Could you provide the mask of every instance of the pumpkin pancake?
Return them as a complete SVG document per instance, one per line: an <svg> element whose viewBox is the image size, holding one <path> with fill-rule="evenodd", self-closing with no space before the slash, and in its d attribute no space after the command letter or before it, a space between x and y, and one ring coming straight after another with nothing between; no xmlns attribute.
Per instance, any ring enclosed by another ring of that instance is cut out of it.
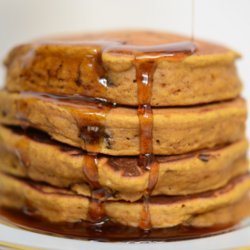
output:
<svg viewBox="0 0 250 250"><path fill-rule="evenodd" d="M159 32L136 31L122 31L91 34L82 34L63 37L48 38L18 46L11 51L6 60L7 75L6 82L7 91L28 91L43 92L61 95L80 95L106 99L112 102L128 105L138 105L135 63L134 53L140 51L150 51L148 52L161 51L162 44L169 44L185 42L189 42L191 38L174 34ZM236 70L235 61L240 55L236 52L220 45L198 40L194 40L197 50L190 56L185 57L180 60L172 60L171 54L156 63L151 103L152 106L172 106L205 103L230 99L237 97L241 90L241 83Z"/></svg>
<svg viewBox="0 0 250 250"><path fill-rule="evenodd" d="M83 170L86 160L86 153L80 149L63 144L53 140L46 134L36 130L25 130L15 127L0 127L0 170L6 173L22 177L29 178L35 181L45 182L58 187L71 187L80 192L84 187L84 192L90 192L86 186L88 182ZM237 142L214 149L197 151L188 154L173 156L158 156L157 160L159 163L159 174L158 181L151 195L184 195L198 193L219 188L223 186L231 179L248 171L248 163L246 159L247 141L242 140ZM114 157L99 155L97 163L99 182L102 187L109 189L116 193L116 197L132 201L137 200L141 198L148 184L149 172L138 166L136 157ZM192 175L192 181L189 180Z"/></svg>
<svg viewBox="0 0 250 250"><path fill-rule="evenodd" d="M249 197L245 199L250 186L250 175L246 174L234 179L224 187L216 190L203 193L198 195L178 196L170 197L166 196L150 197L149 208L152 226L154 228L170 227L182 224L204 226L210 226L217 223L224 222L232 222L238 215L234 213L237 211L244 214L244 216L249 215ZM88 209L90 202L88 197L67 189L61 189L17 178L0 173L1 180L0 187L0 204L2 206L20 209L25 209L34 215L41 216L49 221L58 222L78 222L82 220L88 220ZM105 213L111 220L129 226L138 227L140 220L140 215L143 205L141 201L131 203L110 198L110 199L103 202ZM225 211L225 216L217 216L224 213ZM237 204L241 204L239 209ZM219 217L219 220L214 220Z"/></svg>
<svg viewBox="0 0 250 250"><path fill-rule="evenodd" d="M229 226L242 220L250 215L250 175L248 168L247 152L248 144L245 137L246 117L246 101L239 97L242 87L235 65L238 53L220 45L199 40L191 41L187 37L161 32L131 31L121 31L47 38L20 45L12 50L6 58L5 65L7 70L5 87L0 94L0 208L9 208L51 223L72 223L87 224L95 230L110 222L117 226L121 225L133 227L144 235L151 229L180 226L203 227Z"/></svg>
<svg viewBox="0 0 250 250"><path fill-rule="evenodd" d="M0 91L0 122L3 124L29 126L45 131L55 139L73 146L80 147L90 152L102 153L112 155L137 155L140 153L139 144L139 121L136 109L120 107L111 107L107 105L88 101L80 99L71 99L60 97L55 98L44 94L32 94L28 93L18 94L11 94L4 91ZM246 108L245 101L240 98L235 99L235 100L207 105L185 107L179 108L153 108L153 153L160 155L180 154L200 149L209 148L219 145L236 141L243 138L245 133Z"/></svg>

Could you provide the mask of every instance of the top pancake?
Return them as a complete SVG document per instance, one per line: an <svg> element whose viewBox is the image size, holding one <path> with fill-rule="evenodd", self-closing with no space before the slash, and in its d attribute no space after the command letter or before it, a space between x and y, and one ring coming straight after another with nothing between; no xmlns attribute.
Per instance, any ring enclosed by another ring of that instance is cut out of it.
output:
<svg viewBox="0 0 250 250"><path fill-rule="evenodd" d="M142 49L149 51L155 49L153 46L186 41L190 41L190 38L172 34L160 32L132 31L125 31L121 32L111 32L70 36L45 39L18 46L12 50L6 60L7 73L6 82L6 88L10 91L32 91L63 95L80 95L106 99L111 102L127 105L138 105L135 63L135 52ZM190 105L230 99L239 95L241 88L241 83L238 77L234 63L239 54L227 48L214 44L196 40L197 51L193 55L187 56L179 60L170 60L171 57L164 57L157 61L153 81L151 105L158 106Z"/></svg>

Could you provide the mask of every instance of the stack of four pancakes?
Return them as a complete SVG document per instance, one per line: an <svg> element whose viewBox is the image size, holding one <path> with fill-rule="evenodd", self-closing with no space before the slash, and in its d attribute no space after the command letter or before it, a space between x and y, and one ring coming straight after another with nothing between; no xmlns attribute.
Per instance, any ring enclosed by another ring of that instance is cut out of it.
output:
<svg viewBox="0 0 250 250"><path fill-rule="evenodd" d="M189 42L187 38L167 33L138 31L140 32L115 32L59 38L22 45L12 50L6 60L7 73L5 90L0 92L0 149L1 163L0 205L24 210L53 222L77 222L82 220L98 223L110 220L120 224L144 229L173 227L179 225L206 227L236 223L249 214L249 194L250 180L246 155L247 143L245 136L246 104L240 96L241 86L234 63L239 54L221 46L201 41Z"/></svg>

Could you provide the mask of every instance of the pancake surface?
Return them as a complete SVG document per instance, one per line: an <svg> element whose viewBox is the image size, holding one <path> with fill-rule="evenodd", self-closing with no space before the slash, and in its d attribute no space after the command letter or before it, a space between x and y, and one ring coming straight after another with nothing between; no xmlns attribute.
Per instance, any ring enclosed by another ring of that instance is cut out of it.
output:
<svg viewBox="0 0 250 250"><path fill-rule="evenodd" d="M50 221L59 222L65 221L70 222L76 222L82 220L88 220L89 197L77 194L69 190L59 189L44 185L25 181L4 174L0 174L1 178L1 188L0 205L22 209L26 206L31 206L29 209L35 214L44 217ZM149 207L151 215L152 225L158 228L175 226L181 224L192 224L192 220L198 215L201 227L210 222L205 220L202 224L202 214L214 212L218 209L225 208L237 203L246 196L250 185L250 179L249 175L244 175L233 180L227 185L220 189L199 195L174 197L151 197ZM103 203L105 212L112 220L122 224L137 227L140 222L140 212L143 206L143 202L136 202L130 203L110 200ZM249 205L249 202L244 202L243 207ZM234 218L234 212L232 209L231 214ZM249 213L248 209L244 208L244 211Z"/></svg>
<svg viewBox="0 0 250 250"><path fill-rule="evenodd" d="M128 105L138 105L135 66L133 62L134 56L132 52L143 47L150 51L156 48L152 47L164 44L189 41L188 37L181 36L162 32L126 31L122 32L111 32L96 34L79 35L64 37L50 38L19 46L13 49L6 60L7 74L6 85L7 91L30 91L51 93L61 95L72 95L76 94L93 97L103 98L113 102ZM211 43L195 40L198 49L195 54L180 61L172 61L168 58L159 62L156 67L152 92L151 105L156 106L172 106L205 103L230 99L237 97L241 90L241 83L236 70L234 62L239 55L235 52L225 47ZM116 53L122 49L124 53Z"/></svg>
<svg viewBox="0 0 250 250"><path fill-rule="evenodd" d="M0 163L0 170L6 173L25 178L29 178L35 181L45 182L57 187L73 187L77 190L86 189L88 182L84 174L83 169L86 164L86 152L51 140L46 134L39 134L38 131L26 131L26 134L22 129L0 127L0 158L2 159ZM158 156L157 160L159 163L159 174L158 181L151 195L184 195L198 193L215 189L223 186L232 178L246 173L248 169L248 164L245 154L247 147L247 143L245 139L226 146L215 149L193 152L185 155L171 156ZM141 198L148 183L148 177L149 173L139 166L135 157L111 157L100 155L97 162L99 181L102 187L107 188L115 192L117 197L127 200L133 201ZM193 183L189 183L191 175ZM91 192L88 186L86 191ZM203 182L199 182L202 178Z"/></svg>
<svg viewBox="0 0 250 250"><path fill-rule="evenodd" d="M0 123L12 125L30 126L45 131L57 140L73 146L80 147L88 151L113 155L136 155L140 154L139 143L139 120L135 109L118 107L111 107L102 106L91 103L84 103L81 105L61 100L46 97L46 95L20 94L11 94L4 91L0 91ZM170 108L153 109L153 118L154 122L153 131L153 154L165 155L179 154L205 148L209 148L219 145L231 142L244 138L244 134L246 114L246 106L244 101L240 98L232 101L194 107ZM98 145L95 147L91 144Z"/></svg>

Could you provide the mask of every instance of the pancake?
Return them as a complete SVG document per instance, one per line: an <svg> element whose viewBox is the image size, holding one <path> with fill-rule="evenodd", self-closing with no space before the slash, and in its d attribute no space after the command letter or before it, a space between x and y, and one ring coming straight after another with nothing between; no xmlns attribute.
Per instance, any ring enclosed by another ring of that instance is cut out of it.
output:
<svg viewBox="0 0 250 250"><path fill-rule="evenodd" d="M15 178L4 174L0 174L1 179L0 188L0 202L1 206L20 209L24 209L35 215L40 216L54 222L78 222L82 220L88 220L88 209L90 202L88 197L77 194L70 190L60 189ZM202 216L203 214L210 219L213 211L216 213L221 209L225 208L230 216L226 216L227 219L232 219L236 216L232 207L240 201L243 197L247 195L250 185L250 176L248 174L236 178L223 188L198 195L167 197L162 196L150 198L149 209L153 228L170 227L181 224L192 224L193 219L200 226L209 223L209 227L214 220L202 222ZM139 225L140 215L143 205L140 201L132 203L116 200L110 200L103 203L106 215L112 220L121 224L136 227ZM240 211L244 211L249 213L249 202L243 201L243 207ZM195 220L197 215L199 219ZM231 208L227 210L227 206Z"/></svg>
<svg viewBox="0 0 250 250"><path fill-rule="evenodd" d="M138 105L136 77L134 58L134 51L154 51L159 50L163 44L190 41L190 38L173 34L161 32L133 31L123 31L121 32L111 32L92 34L82 34L63 37L46 38L19 46L12 50L6 60L7 73L6 84L7 91L28 91L43 92L61 95L81 95L107 99L112 102L128 105ZM170 56L159 61L156 66L151 101L151 106L169 106L199 104L236 98L241 92L241 83L236 70L235 61L239 54L225 47L215 44L198 40L194 40L198 50L193 55L177 61L171 60Z"/></svg>
<svg viewBox="0 0 250 250"><path fill-rule="evenodd" d="M91 192L87 186L88 182L83 170L86 166L86 152L76 148L54 141L47 135L39 131L29 130L25 132L21 129L0 127L0 170L6 173L40 182L45 182L57 187L71 187L81 193L83 185L85 194ZM248 163L246 159L247 141L243 140L215 149L198 151L183 155L166 157L162 156L156 157L159 164L159 172L158 181L151 195L184 195L205 192L203 191L213 190L223 186L231 179L248 171ZM131 201L141 199L148 184L149 172L138 166L136 157L111 157L100 154L97 163L99 182L101 186L110 190L119 198Z"/></svg>
<svg viewBox="0 0 250 250"><path fill-rule="evenodd" d="M0 93L0 208L18 211L31 219L36 217L60 227L66 223L73 223L85 225L83 229L88 231L89 226L96 231L110 223L119 229L119 225L137 228L144 235L150 230L156 228L168 228L178 226L207 227L211 229L215 226L229 227L250 215L250 175L248 168L247 151L248 145L245 134L247 112L245 99L239 97L242 87L235 65L238 53L220 45L198 40L191 42L189 38L163 32L123 31L47 38L20 45L12 50L6 58L5 65L7 70L5 87Z"/></svg>
<svg viewBox="0 0 250 250"><path fill-rule="evenodd" d="M4 124L28 126L43 130L49 134L55 139L73 146L80 147L90 152L102 153L112 155L136 155L140 154L139 141L140 139L139 120L136 109L120 107L112 107L102 104L79 99L71 99L60 97L53 97L43 94L11 94L1 90L0 95L0 122ZM160 155L180 154L204 148L211 148L215 146L236 141L244 137L246 114L246 108L245 101L240 98L230 101L206 105L177 108L163 108L153 109L153 153Z"/></svg>

